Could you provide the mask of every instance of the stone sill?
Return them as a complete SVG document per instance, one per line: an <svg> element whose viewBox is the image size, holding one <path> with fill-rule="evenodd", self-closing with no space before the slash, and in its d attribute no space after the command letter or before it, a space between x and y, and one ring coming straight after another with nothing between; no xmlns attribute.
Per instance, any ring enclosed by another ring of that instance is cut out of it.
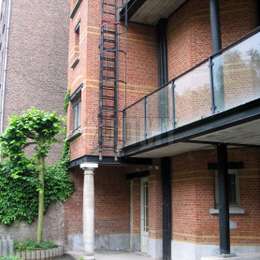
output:
<svg viewBox="0 0 260 260"><path fill-rule="evenodd" d="M16 254L15 255L23 260L28 260L35 259L33 260L48 259L52 259L52 257L56 257L63 256L64 254L64 248L61 246L59 246L59 247L51 249L45 250L32 250L16 252Z"/></svg>
<svg viewBox="0 0 260 260"><path fill-rule="evenodd" d="M74 140L79 137L82 133L81 129L80 128L76 130L75 130L67 137L67 141L70 142Z"/></svg>
<svg viewBox="0 0 260 260"><path fill-rule="evenodd" d="M229 210L229 214L232 215L243 215L245 214L245 210L243 208L237 207L230 207ZM212 209L209 209L209 214L214 215L218 215L219 213L219 209L214 208L210 208Z"/></svg>
<svg viewBox="0 0 260 260"><path fill-rule="evenodd" d="M75 4L70 15L70 18L73 19L79 8L81 4L82 0L78 0Z"/></svg>
<svg viewBox="0 0 260 260"><path fill-rule="evenodd" d="M73 69L75 69L75 68L78 64L80 60L79 57L79 55L76 55L76 56L71 63L70 67Z"/></svg>

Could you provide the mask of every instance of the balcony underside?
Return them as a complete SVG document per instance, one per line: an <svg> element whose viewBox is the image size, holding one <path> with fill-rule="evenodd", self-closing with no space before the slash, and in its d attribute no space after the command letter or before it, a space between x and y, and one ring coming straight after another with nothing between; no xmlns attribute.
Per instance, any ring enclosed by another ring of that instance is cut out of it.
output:
<svg viewBox="0 0 260 260"><path fill-rule="evenodd" d="M219 143L224 143L234 147L245 146L260 147L260 99L258 99L249 103L221 113L212 116L193 123L176 129L147 140L125 147L122 151L122 156L130 156L144 158L158 158L177 155L182 153L204 149L209 149L213 147L212 145Z"/></svg>
<svg viewBox="0 0 260 260"><path fill-rule="evenodd" d="M143 24L152 25L156 25L160 19L164 18L168 18L177 8L183 4L186 0L166 0L162 1L154 0L130 0L126 9L124 8L121 12L122 19L125 15L125 13L127 9L128 17L129 21Z"/></svg>

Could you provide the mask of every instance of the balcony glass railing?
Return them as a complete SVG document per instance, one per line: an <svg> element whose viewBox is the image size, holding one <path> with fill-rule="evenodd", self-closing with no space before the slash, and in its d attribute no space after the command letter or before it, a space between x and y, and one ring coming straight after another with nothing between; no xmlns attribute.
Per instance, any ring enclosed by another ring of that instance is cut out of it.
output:
<svg viewBox="0 0 260 260"><path fill-rule="evenodd" d="M227 110L260 98L260 33L258 28L255 32L245 37L238 42L224 49L219 53L215 55L168 83L168 84L146 96L130 106L123 111L123 135L124 147L164 133L174 129Z"/></svg>

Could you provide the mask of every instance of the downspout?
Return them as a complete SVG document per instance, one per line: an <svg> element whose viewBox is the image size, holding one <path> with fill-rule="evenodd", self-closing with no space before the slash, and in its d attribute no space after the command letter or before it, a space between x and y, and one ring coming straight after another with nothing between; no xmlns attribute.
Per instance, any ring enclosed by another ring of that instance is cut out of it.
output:
<svg viewBox="0 0 260 260"><path fill-rule="evenodd" d="M172 229L172 213L171 176L171 158L161 158L161 172L162 194L162 248L163 260L171 260L171 251ZM159 71L159 80L160 86L165 85L168 81L168 66L167 29L168 19L161 19L157 26L159 49L158 61ZM172 94L171 90L170 93L164 92L160 93L159 111L161 123L162 132L165 126L167 127L168 121L168 95Z"/></svg>
<svg viewBox="0 0 260 260"><path fill-rule="evenodd" d="M12 4L11 1L13 0L9 0L8 3L8 7L7 22L6 31L5 50L4 63L3 78L2 85L1 108L1 118L0 125L1 123L0 130L0 134L2 134L4 130L4 112L5 102L6 84L6 78L7 72L8 58L9 40L10 25L11 15L11 8Z"/></svg>
<svg viewBox="0 0 260 260"><path fill-rule="evenodd" d="M159 82L161 88L164 85L168 82L168 58L167 37L167 28L168 20L166 19L161 19L158 23L157 27L158 43L158 52ZM163 91L164 92L160 92L159 99L160 97L159 104L159 109L161 132L164 132L165 129L167 129L168 121L168 93Z"/></svg>

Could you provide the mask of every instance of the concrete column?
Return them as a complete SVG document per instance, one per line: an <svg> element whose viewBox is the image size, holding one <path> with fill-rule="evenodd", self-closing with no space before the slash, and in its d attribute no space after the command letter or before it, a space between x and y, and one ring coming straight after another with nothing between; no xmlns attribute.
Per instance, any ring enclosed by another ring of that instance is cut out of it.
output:
<svg viewBox="0 0 260 260"><path fill-rule="evenodd" d="M95 259L94 252L95 245L94 214L94 209L95 205L94 200L94 171L98 166L98 164L92 163L84 163L80 165L81 169L83 169L84 173L83 200L83 241L84 245L85 255L84 259L93 260Z"/></svg>

